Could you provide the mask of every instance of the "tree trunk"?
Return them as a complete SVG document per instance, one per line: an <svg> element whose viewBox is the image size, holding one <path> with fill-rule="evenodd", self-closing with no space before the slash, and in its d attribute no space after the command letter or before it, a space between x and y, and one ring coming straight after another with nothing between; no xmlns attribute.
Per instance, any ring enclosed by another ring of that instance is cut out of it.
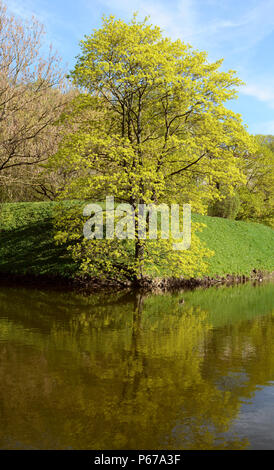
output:
<svg viewBox="0 0 274 470"><path fill-rule="evenodd" d="M143 273L144 253L144 240L141 240L137 238L136 240L135 238L135 261L137 266L136 279L138 283L143 277Z"/></svg>

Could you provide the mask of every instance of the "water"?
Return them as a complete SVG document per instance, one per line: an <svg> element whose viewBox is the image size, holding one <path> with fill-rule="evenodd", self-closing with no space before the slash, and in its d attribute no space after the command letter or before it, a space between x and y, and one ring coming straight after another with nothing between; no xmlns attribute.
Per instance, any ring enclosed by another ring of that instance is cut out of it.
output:
<svg viewBox="0 0 274 470"><path fill-rule="evenodd" d="M258 286L248 284L236 287L224 287L165 295L105 294L86 296L69 293L7 288L0 288L0 449L246 449L274 448L274 284L268 283Z"/></svg>

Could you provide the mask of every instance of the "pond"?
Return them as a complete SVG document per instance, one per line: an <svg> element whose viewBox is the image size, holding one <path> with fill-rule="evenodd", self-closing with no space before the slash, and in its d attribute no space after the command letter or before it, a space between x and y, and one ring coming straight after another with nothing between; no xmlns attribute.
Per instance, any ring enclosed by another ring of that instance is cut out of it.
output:
<svg viewBox="0 0 274 470"><path fill-rule="evenodd" d="M250 283L238 286L201 289L170 294L106 293L87 296L70 292L0 287L0 449L263 449L274 449L274 284L270 282L257 285Z"/></svg>

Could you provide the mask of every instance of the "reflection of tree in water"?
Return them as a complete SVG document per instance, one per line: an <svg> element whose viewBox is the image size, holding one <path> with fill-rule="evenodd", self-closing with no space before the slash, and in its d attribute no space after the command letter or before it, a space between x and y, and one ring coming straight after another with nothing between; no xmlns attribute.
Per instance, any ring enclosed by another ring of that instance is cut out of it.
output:
<svg viewBox="0 0 274 470"><path fill-rule="evenodd" d="M274 379L274 347L273 343L274 321L271 315L226 325L213 329L208 321L208 312L188 300L180 305L177 296L146 296L126 294L87 297L59 294L54 297L39 292L31 297L24 291L0 293L1 312L0 325L0 374L1 421L0 440L2 447L13 446L16 439L20 445L48 448L242 448L246 443L235 436L229 438L224 435L239 411L241 398L250 396L258 385ZM9 322L6 318L9 311Z"/></svg>
<svg viewBox="0 0 274 470"><path fill-rule="evenodd" d="M143 376L147 378L146 369L146 358L139 353L141 330L141 320L143 308L143 296L140 294L136 294L133 305L132 326L131 343L126 360L125 373L121 402L120 406L125 403L130 399L136 398L137 393Z"/></svg>
<svg viewBox="0 0 274 470"><path fill-rule="evenodd" d="M217 389L214 384L204 381L200 372L204 356L204 338L210 329L206 322L206 313L198 310L194 311L191 307L185 308L181 315L174 315L160 319L156 326L146 328L142 326L142 307L144 299L138 296L134 309L131 347L127 356L125 381L118 420L125 420L124 441L119 444L134 447L135 435L143 435L143 442L141 446L155 447L155 437L159 436L161 447L205 448L223 446L216 441L216 433L227 430L231 420L237 412L238 408L237 403L231 405L230 395ZM225 444L230 447L240 448L244 444L235 440ZM132 441L128 433L129 427L132 434ZM222 412L225 405L226 413Z"/></svg>

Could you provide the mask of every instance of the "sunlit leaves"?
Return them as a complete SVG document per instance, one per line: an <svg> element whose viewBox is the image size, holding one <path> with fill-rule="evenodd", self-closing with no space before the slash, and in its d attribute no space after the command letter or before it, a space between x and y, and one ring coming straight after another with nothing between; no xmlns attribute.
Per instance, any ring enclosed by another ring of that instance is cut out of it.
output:
<svg viewBox="0 0 274 470"><path fill-rule="evenodd" d="M240 116L225 108L224 103L236 96L236 89L241 83L233 71L221 71L222 60L209 64L206 52L195 51L190 45L163 37L159 28L151 25L146 21L138 21L135 15L129 24L112 16L103 20L103 26L81 41L81 51L76 65L71 74L75 84L82 89L82 95L78 99L77 110L85 109L88 99L94 112L90 119L64 141L52 164L73 172L73 176L60 194L62 198L66 197L93 200L104 198L107 194L115 196L118 201L129 202L136 210L139 203L155 203L164 202L191 203L193 210L204 212L209 202L219 197L218 183L223 182L231 192L236 184L244 183L245 177L242 171L241 159L251 144L249 137L242 125ZM204 252L200 246L200 260L202 268ZM172 267L173 255L167 256Z"/></svg>

